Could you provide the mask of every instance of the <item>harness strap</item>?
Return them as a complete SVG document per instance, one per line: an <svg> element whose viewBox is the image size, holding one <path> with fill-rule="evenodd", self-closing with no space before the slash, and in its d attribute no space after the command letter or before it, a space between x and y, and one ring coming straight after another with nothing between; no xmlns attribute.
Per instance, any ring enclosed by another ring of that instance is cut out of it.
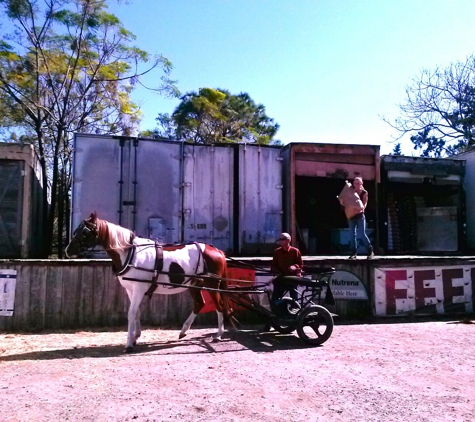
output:
<svg viewBox="0 0 475 422"><path fill-rule="evenodd" d="M198 274L199 265L200 263L200 259L203 259L203 265L204 263L203 269L203 273L207 273L207 266L206 262L203 257L203 253L200 246L198 242L193 242L197 248L199 253L195 271L195 274Z"/></svg>
<svg viewBox="0 0 475 422"><path fill-rule="evenodd" d="M131 263L134 257L136 249L136 245L134 244L133 244L135 236L136 235L132 235L130 241L132 245L129 249L127 256L122 267L123 268L116 268L114 264L112 264L112 269L113 273L117 276L120 276L128 272Z"/></svg>
<svg viewBox="0 0 475 422"><path fill-rule="evenodd" d="M152 295L157 288L158 286L157 280L161 271L162 271L163 267L163 248L159 245L157 241L156 241L154 246L155 246L156 255L155 260L153 275L151 283L152 283L148 290L145 294L147 297L148 295L150 300L152 296Z"/></svg>

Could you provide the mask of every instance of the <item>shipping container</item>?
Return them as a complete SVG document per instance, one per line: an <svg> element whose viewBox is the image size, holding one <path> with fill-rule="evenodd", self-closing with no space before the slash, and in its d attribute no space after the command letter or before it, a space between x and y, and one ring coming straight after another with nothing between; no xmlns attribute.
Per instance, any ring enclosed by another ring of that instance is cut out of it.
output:
<svg viewBox="0 0 475 422"><path fill-rule="evenodd" d="M465 161L441 158L431 158L396 156L382 156L382 171L381 232L382 247L389 254L412 254L432 252L463 252L465 248L465 198L463 185L465 173Z"/></svg>
<svg viewBox="0 0 475 422"><path fill-rule="evenodd" d="M466 229L466 242L467 250L473 253L475 250L475 150L469 150L454 157L454 159L459 159L465 161L465 175L463 183L465 195L465 207Z"/></svg>
<svg viewBox="0 0 475 422"><path fill-rule="evenodd" d="M43 195L42 172L41 166L33 145L17 143L0 143L0 258L34 258L41 257L43 244Z"/></svg>
<svg viewBox="0 0 475 422"><path fill-rule="evenodd" d="M238 198L239 203L238 212L239 216L238 229L239 233L238 250L241 255L270 255L276 247L276 242L282 230L283 210L282 195L283 191L282 174L282 160L280 147L268 147L239 144L239 164L236 168L237 172L235 179L238 184L239 193Z"/></svg>
<svg viewBox="0 0 475 422"><path fill-rule="evenodd" d="M304 254L315 255L346 254L350 251L349 236L345 236L348 225L345 215L337 198L343 187L345 180L352 182L355 177L362 177L365 188L368 192L369 202L365 213L368 231L373 237L374 245L378 247L378 186L380 178L379 146L335 144L298 143L286 145L282 151L283 160L284 200L284 228L292 235L293 241ZM359 251L366 252L365 248Z"/></svg>
<svg viewBox="0 0 475 422"><path fill-rule="evenodd" d="M77 134L74 141L74 151L71 224L73 230L93 212L98 212L98 217L135 231L139 236L156 239L161 243L178 243L181 238L181 178L180 167L182 143L149 140L143 142L135 138L87 135ZM98 251L94 256L101 257L106 255Z"/></svg>
<svg viewBox="0 0 475 422"><path fill-rule="evenodd" d="M197 241L211 244L228 253L233 252L234 205L233 204L234 188L233 184L234 154L233 148L224 146L219 147L199 145L185 144L183 162L183 221L184 225L183 242Z"/></svg>
<svg viewBox="0 0 475 422"><path fill-rule="evenodd" d="M163 244L184 243L196 241L210 243L228 253L243 255L269 253L275 248L275 241L282 228L282 161L280 157L280 147L238 144L204 145L162 140L76 134L73 173L72 206L72 229L92 212L96 211L99 217L133 230L140 236L156 239ZM93 256L100 257L105 255L100 251Z"/></svg>

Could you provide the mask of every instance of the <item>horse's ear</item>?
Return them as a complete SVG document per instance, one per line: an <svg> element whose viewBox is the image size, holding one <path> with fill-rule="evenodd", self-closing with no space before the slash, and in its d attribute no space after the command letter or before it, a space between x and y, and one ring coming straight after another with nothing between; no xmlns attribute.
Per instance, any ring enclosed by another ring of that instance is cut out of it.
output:
<svg viewBox="0 0 475 422"><path fill-rule="evenodd" d="M92 212L90 216L91 222L95 224L97 220L97 213L96 210L93 214Z"/></svg>

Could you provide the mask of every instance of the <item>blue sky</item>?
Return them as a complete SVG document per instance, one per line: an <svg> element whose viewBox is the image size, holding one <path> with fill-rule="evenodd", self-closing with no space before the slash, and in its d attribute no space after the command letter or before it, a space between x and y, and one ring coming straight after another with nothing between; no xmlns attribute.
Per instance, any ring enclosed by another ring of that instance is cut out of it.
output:
<svg viewBox="0 0 475 422"><path fill-rule="evenodd" d="M277 137L284 142L305 142L376 144L381 145L381 154L393 151L396 133L380 116L394 120L399 114L398 105L404 102L406 86L425 68L444 67L475 52L475 34L473 27L475 4L473 0L179 0L135 0L127 4L110 4L110 11L117 15L125 27L136 35L136 45L150 53L164 54L173 64L172 78L177 80L181 92L197 91L203 87L228 89L232 94L247 92L256 102L265 105L267 114L281 125ZM155 119L158 113L172 113L179 100L160 97L143 89L137 89L132 98L140 104L144 117L141 128L150 129L156 126ZM146 85L157 86L159 74L154 73L143 80ZM407 137L402 140L403 152L408 155L415 154Z"/></svg>

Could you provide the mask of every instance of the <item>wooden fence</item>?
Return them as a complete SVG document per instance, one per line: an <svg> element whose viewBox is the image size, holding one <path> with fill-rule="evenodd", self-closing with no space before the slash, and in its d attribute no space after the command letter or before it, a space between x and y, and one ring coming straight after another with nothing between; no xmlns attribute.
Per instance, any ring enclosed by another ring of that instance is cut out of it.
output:
<svg viewBox="0 0 475 422"><path fill-rule="evenodd" d="M51 329L55 330L62 329L96 327L110 327L126 325L129 302L126 292L112 272L110 260L14 260L0 262L0 269L12 269L17 271L17 278L13 316L0 316L0 331L36 330ZM142 323L159 326L170 325L181 326L191 310L191 300L188 292L172 295L154 295L152 299L144 298L141 307ZM216 320L215 312L198 316L197 324L209 324Z"/></svg>
<svg viewBox="0 0 475 422"><path fill-rule="evenodd" d="M126 325L129 301L125 291L112 273L110 260L0 260L0 269L9 269L16 270L17 276L13 316L0 316L0 331L82 329L91 327L113 327ZM334 266L339 271L350 272L359 278L367 291L368 300L337 300L335 305L328 307L330 311L348 319L374 315L375 301L374 294L375 290L374 273L376 268L383 270L387 268L415 269L422 267L436 266L445 268L475 265L474 257L379 257L374 260L348 260L342 257L304 257L305 266ZM154 295L152 299L144 298L141 307L141 320L144 325L152 325L162 327L180 327L191 311L191 300L187 291L179 294L169 295ZM217 323L215 311L198 315L195 325L213 325ZM250 258L240 258L252 266L269 268L270 258ZM454 295L460 295L460 280L454 279L447 293L448 301ZM259 317L247 311L239 315L241 322L253 322L260 321ZM472 287L470 292L475 291L475 275L471 281Z"/></svg>
<svg viewBox="0 0 475 422"><path fill-rule="evenodd" d="M112 272L110 259L94 259L92 260L0 260L0 269L12 269L17 271L14 311L12 316L0 316L0 331L37 331L47 329L57 330L66 329L82 329L91 327L114 327L126 325L129 302L126 292ZM187 291L179 294L169 295L153 295L152 299L144 298L141 305L141 320L144 325L181 327L191 310L191 299ZM350 262L341 258L332 260L306 257L305 263L311 265L333 265L340 268L346 268L347 262L353 266L352 270L365 281L369 290L371 267L367 261ZM371 314L369 301L339 301L330 310L342 316L358 317ZM215 311L198 315L195 325L213 325L217 323ZM241 311L237 313L240 322L263 322L259 317L248 311ZM268 268L270 264L270 258L242 258L252 266ZM260 295L258 300L265 302L268 300ZM235 274L230 278L238 278Z"/></svg>

